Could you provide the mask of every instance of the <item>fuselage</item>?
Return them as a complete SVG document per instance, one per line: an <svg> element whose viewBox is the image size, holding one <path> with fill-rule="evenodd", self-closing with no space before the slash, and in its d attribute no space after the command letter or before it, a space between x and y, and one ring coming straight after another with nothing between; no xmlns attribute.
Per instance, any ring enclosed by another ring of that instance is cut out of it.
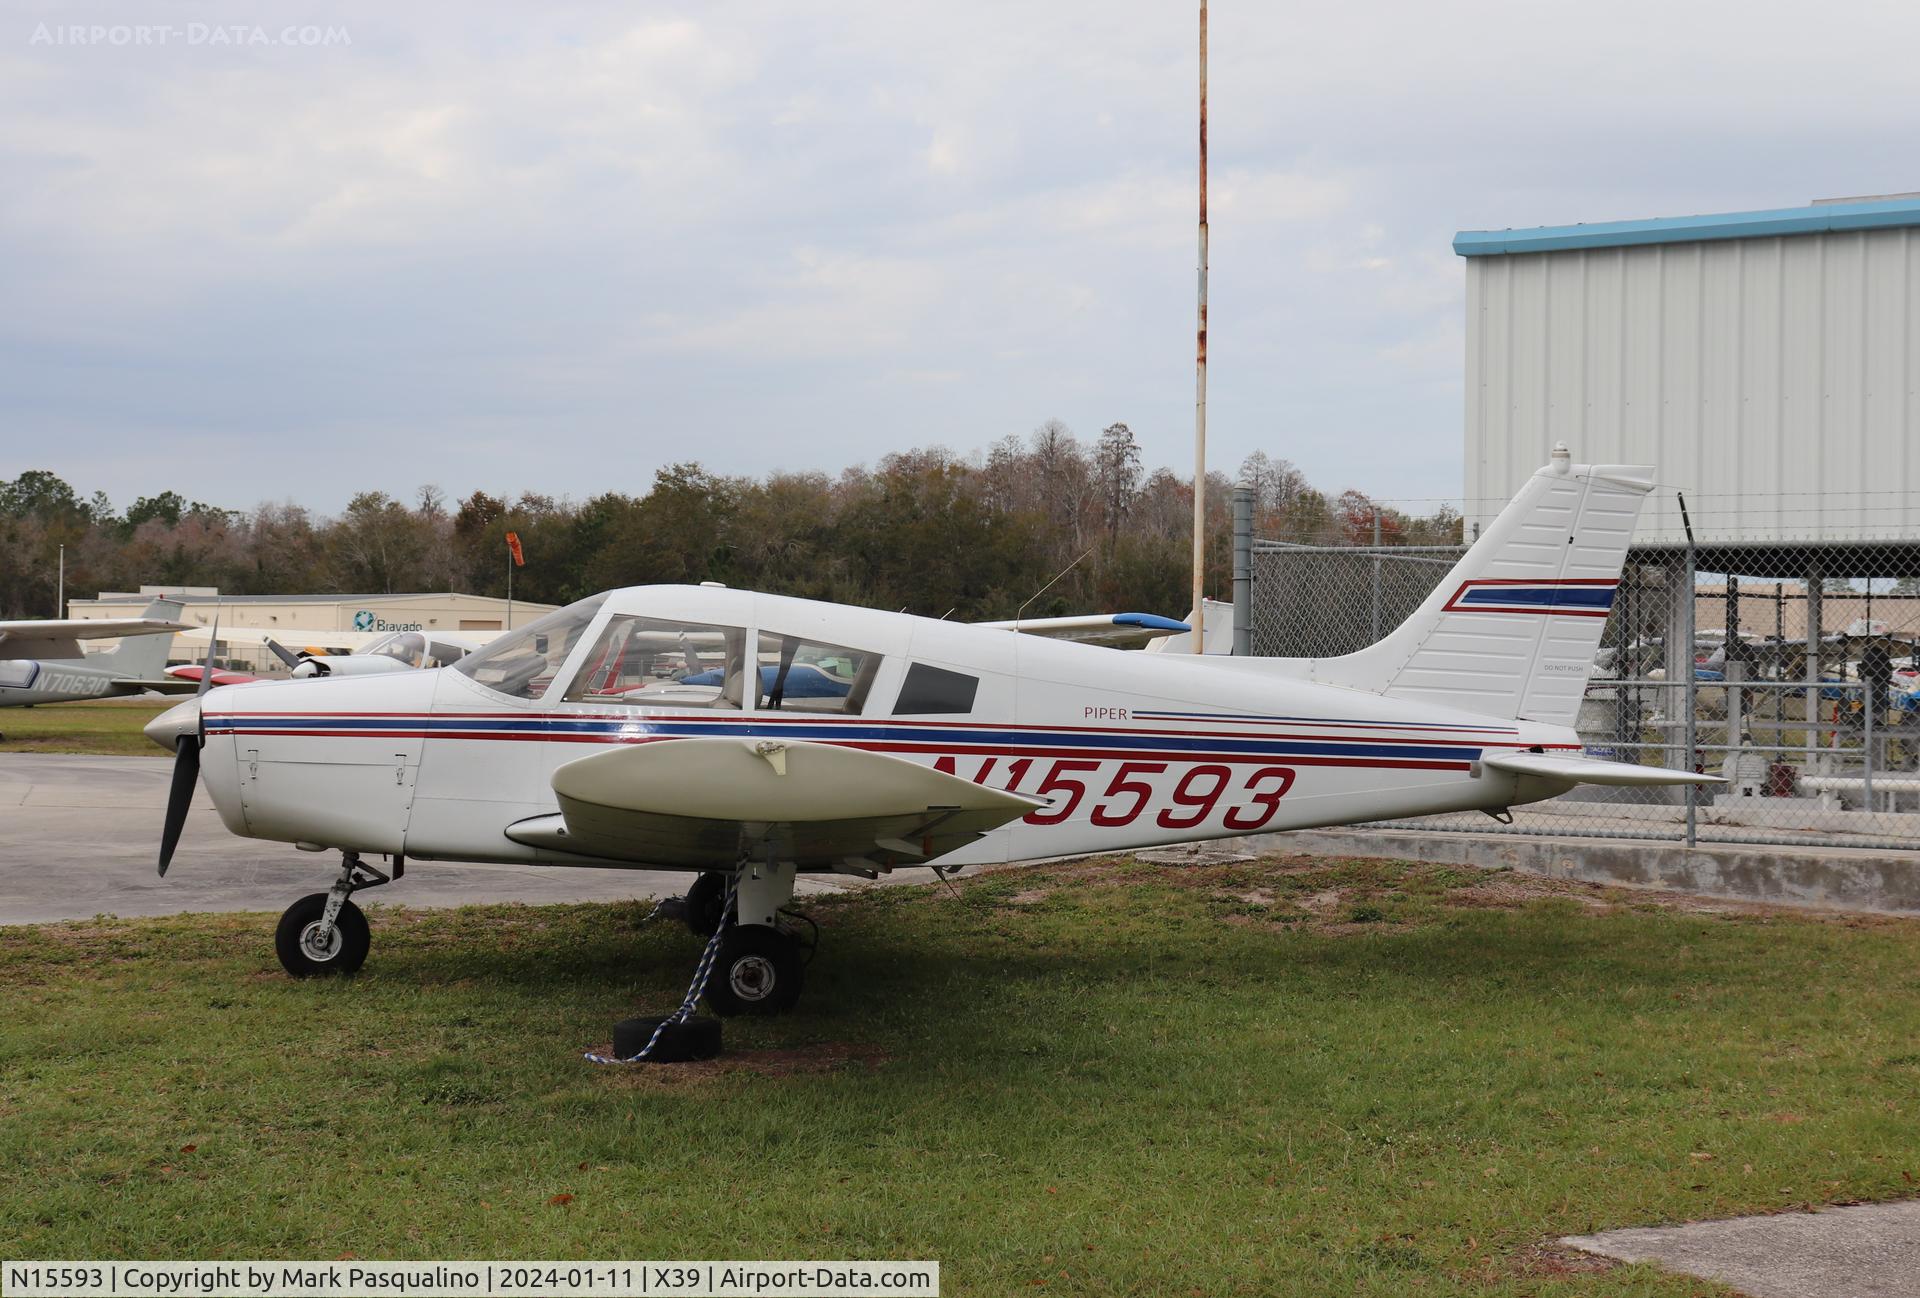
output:
<svg viewBox="0 0 1920 1298"><path fill-rule="evenodd" d="M228 828L238 834L420 859L632 866L525 846L507 835L514 823L556 812L550 777L560 765L611 746L698 737L782 738L882 752L1048 803L942 859L947 864L1027 859L1475 808L1495 809L1558 793L1478 766L1482 752L1579 749L1567 727L1497 719L1331 686L1212 665L1204 658L1131 653L904 615L724 589L641 586L608 594L566 643L535 643L551 659L528 680L490 680L485 665L347 679L259 683L220 689L203 698L202 776ZM762 681L743 688L702 656L738 635ZM792 645L801 644L811 689L765 693L766 680L802 681ZM646 627L651 658L633 668L634 624Z"/></svg>
<svg viewBox="0 0 1920 1298"><path fill-rule="evenodd" d="M137 693L137 689L118 673L90 665L81 660L0 659L0 707L80 701Z"/></svg>

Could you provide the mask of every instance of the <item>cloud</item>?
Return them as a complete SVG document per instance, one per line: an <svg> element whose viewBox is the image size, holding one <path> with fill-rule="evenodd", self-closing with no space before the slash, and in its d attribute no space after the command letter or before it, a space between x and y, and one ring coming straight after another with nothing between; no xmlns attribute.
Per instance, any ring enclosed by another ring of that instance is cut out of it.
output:
<svg viewBox="0 0 1920 1298"><path fill-rule="evenodd" d="M326 510L364 486L403 493L418 482L570 492L644 486L656 464L697 454L718 469L835 468L923 441L973 448L1057 413L1085 432L1125 418L1155 463L1185 464L1192 417L1195 215L1193 12L1140 0L949 6L650 3L636 8L439 1L329 6L352 43L328 48L45 48L24 36L56 6L31 0L0 47L0 339L0 461L40 463L121 498L187 485L198 499L298 498ZM1454 6L1217 7L1213 12L1211 440L1223 468L1257 448L1293 459L1326 483L1419 497L1458 487L1461 271L1447 244L1456 229L1793 204L1818 195L1909 187L1886 169L1913 133L1905 49L1920 32L1920 11L1872 3L1821 29L1778 0L1725 11L1632 2L1605 15L1469 0ZM173 21L232 21L203 0L177 0Z"/></svg>

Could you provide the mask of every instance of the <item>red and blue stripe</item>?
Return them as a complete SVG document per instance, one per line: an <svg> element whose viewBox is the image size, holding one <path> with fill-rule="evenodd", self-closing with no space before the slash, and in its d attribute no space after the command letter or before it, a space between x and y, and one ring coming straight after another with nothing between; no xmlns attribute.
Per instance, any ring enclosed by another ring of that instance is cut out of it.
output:
<svg viewBox="0 0 1920 1298"><path fill-rule="evenodd" d="M1479 578L1463 581L1443 607L1443 611L1457 613L1534 614L1595 617L1609 616L1619 579L1585 578L1553 579Z"/></svg>
<svg viewBox="0 0 1920 1298"><path fill-rule="evenodd" d="M778 718L758 714L736 717L616 716L569 713L309 713L251 712L207 715L208 735L412 739L629 744L704 737L786 737L904 755L1117 759L1464 770L1487 748L1525 748L1514 729L1503 727L1445 727L1430 723L1340 722L1302 718L1295 724L1212 717L1207 719L1243 727L1259 723L1260 730L1126 729L973 722L922 722L888 719ZM1393 734L1324 733L1334 726L1398 732Z"/></svg>

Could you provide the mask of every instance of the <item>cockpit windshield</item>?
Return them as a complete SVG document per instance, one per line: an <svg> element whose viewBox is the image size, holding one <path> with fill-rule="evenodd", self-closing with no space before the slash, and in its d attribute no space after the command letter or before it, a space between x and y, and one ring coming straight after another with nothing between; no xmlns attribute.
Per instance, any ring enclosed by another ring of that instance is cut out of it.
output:
<svg viewBox="0 0 1920 1298"><path fill-rule="evenodd" d="M417 632L404 632L395 634L363 651L367 656L381 656L395 659L416 667L422 665L425 653L425 638Z"/></svg>
<svg viewBox="0 0 1920 1298"><path fill-rule="evenodd" d="M460 660L468 652L464 647L430 639L420 632L397 632L360 651L363 655L392 658L414 668L434 668L448 666Z"/></svg>
<svg viewBox="0 0 1920 1298"><path fill-rule="evenodd" d="M596 615L607 596L603 593L567 606L526 625L503 634L453 665L453 670L465 674L489 689L518 698L535 699L542 695Z"/></svg>

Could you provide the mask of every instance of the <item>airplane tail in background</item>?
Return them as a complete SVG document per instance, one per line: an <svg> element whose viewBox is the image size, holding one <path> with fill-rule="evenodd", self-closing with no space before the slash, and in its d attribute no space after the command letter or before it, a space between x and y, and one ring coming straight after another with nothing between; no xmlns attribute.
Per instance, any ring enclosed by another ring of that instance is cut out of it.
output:
<svg viewBox="0 0 1920 1298"><path fill-rule="evenodd" d="M110 651L88 656L87 665L108 669L120 675L139 680L152 680L163 676L174 638L172 633L121 637L118 645ZM160 598L152 601L140 616L178 622L184 607L179 601Z"/></svg>
<svg viewBox="0 0 1920 1298"><path fill-rule="evenodd" d="M1534 474L1415 613L1387 638L1358 652L1336 658L1293 662L1312 680L1509 719L1573 725L1614 598L1641 504L1653 485L1651 468L1632 466L1575 466L1563 446L1555 448L1552 463Z"/></svg>
<svg viewBox="0 0 1920 1298"><path fill-rule="evenodd" d="M1232 653L1235 630L1235 612L1233 603L1204 598L1204 652L1209 655L1227 655ZM1151 654L1192 654L1192 634L1175 633L1157 638L1146 645L1142 651ZM1199 612L1190 610L1185 620L1190 627Z"/></svg>

